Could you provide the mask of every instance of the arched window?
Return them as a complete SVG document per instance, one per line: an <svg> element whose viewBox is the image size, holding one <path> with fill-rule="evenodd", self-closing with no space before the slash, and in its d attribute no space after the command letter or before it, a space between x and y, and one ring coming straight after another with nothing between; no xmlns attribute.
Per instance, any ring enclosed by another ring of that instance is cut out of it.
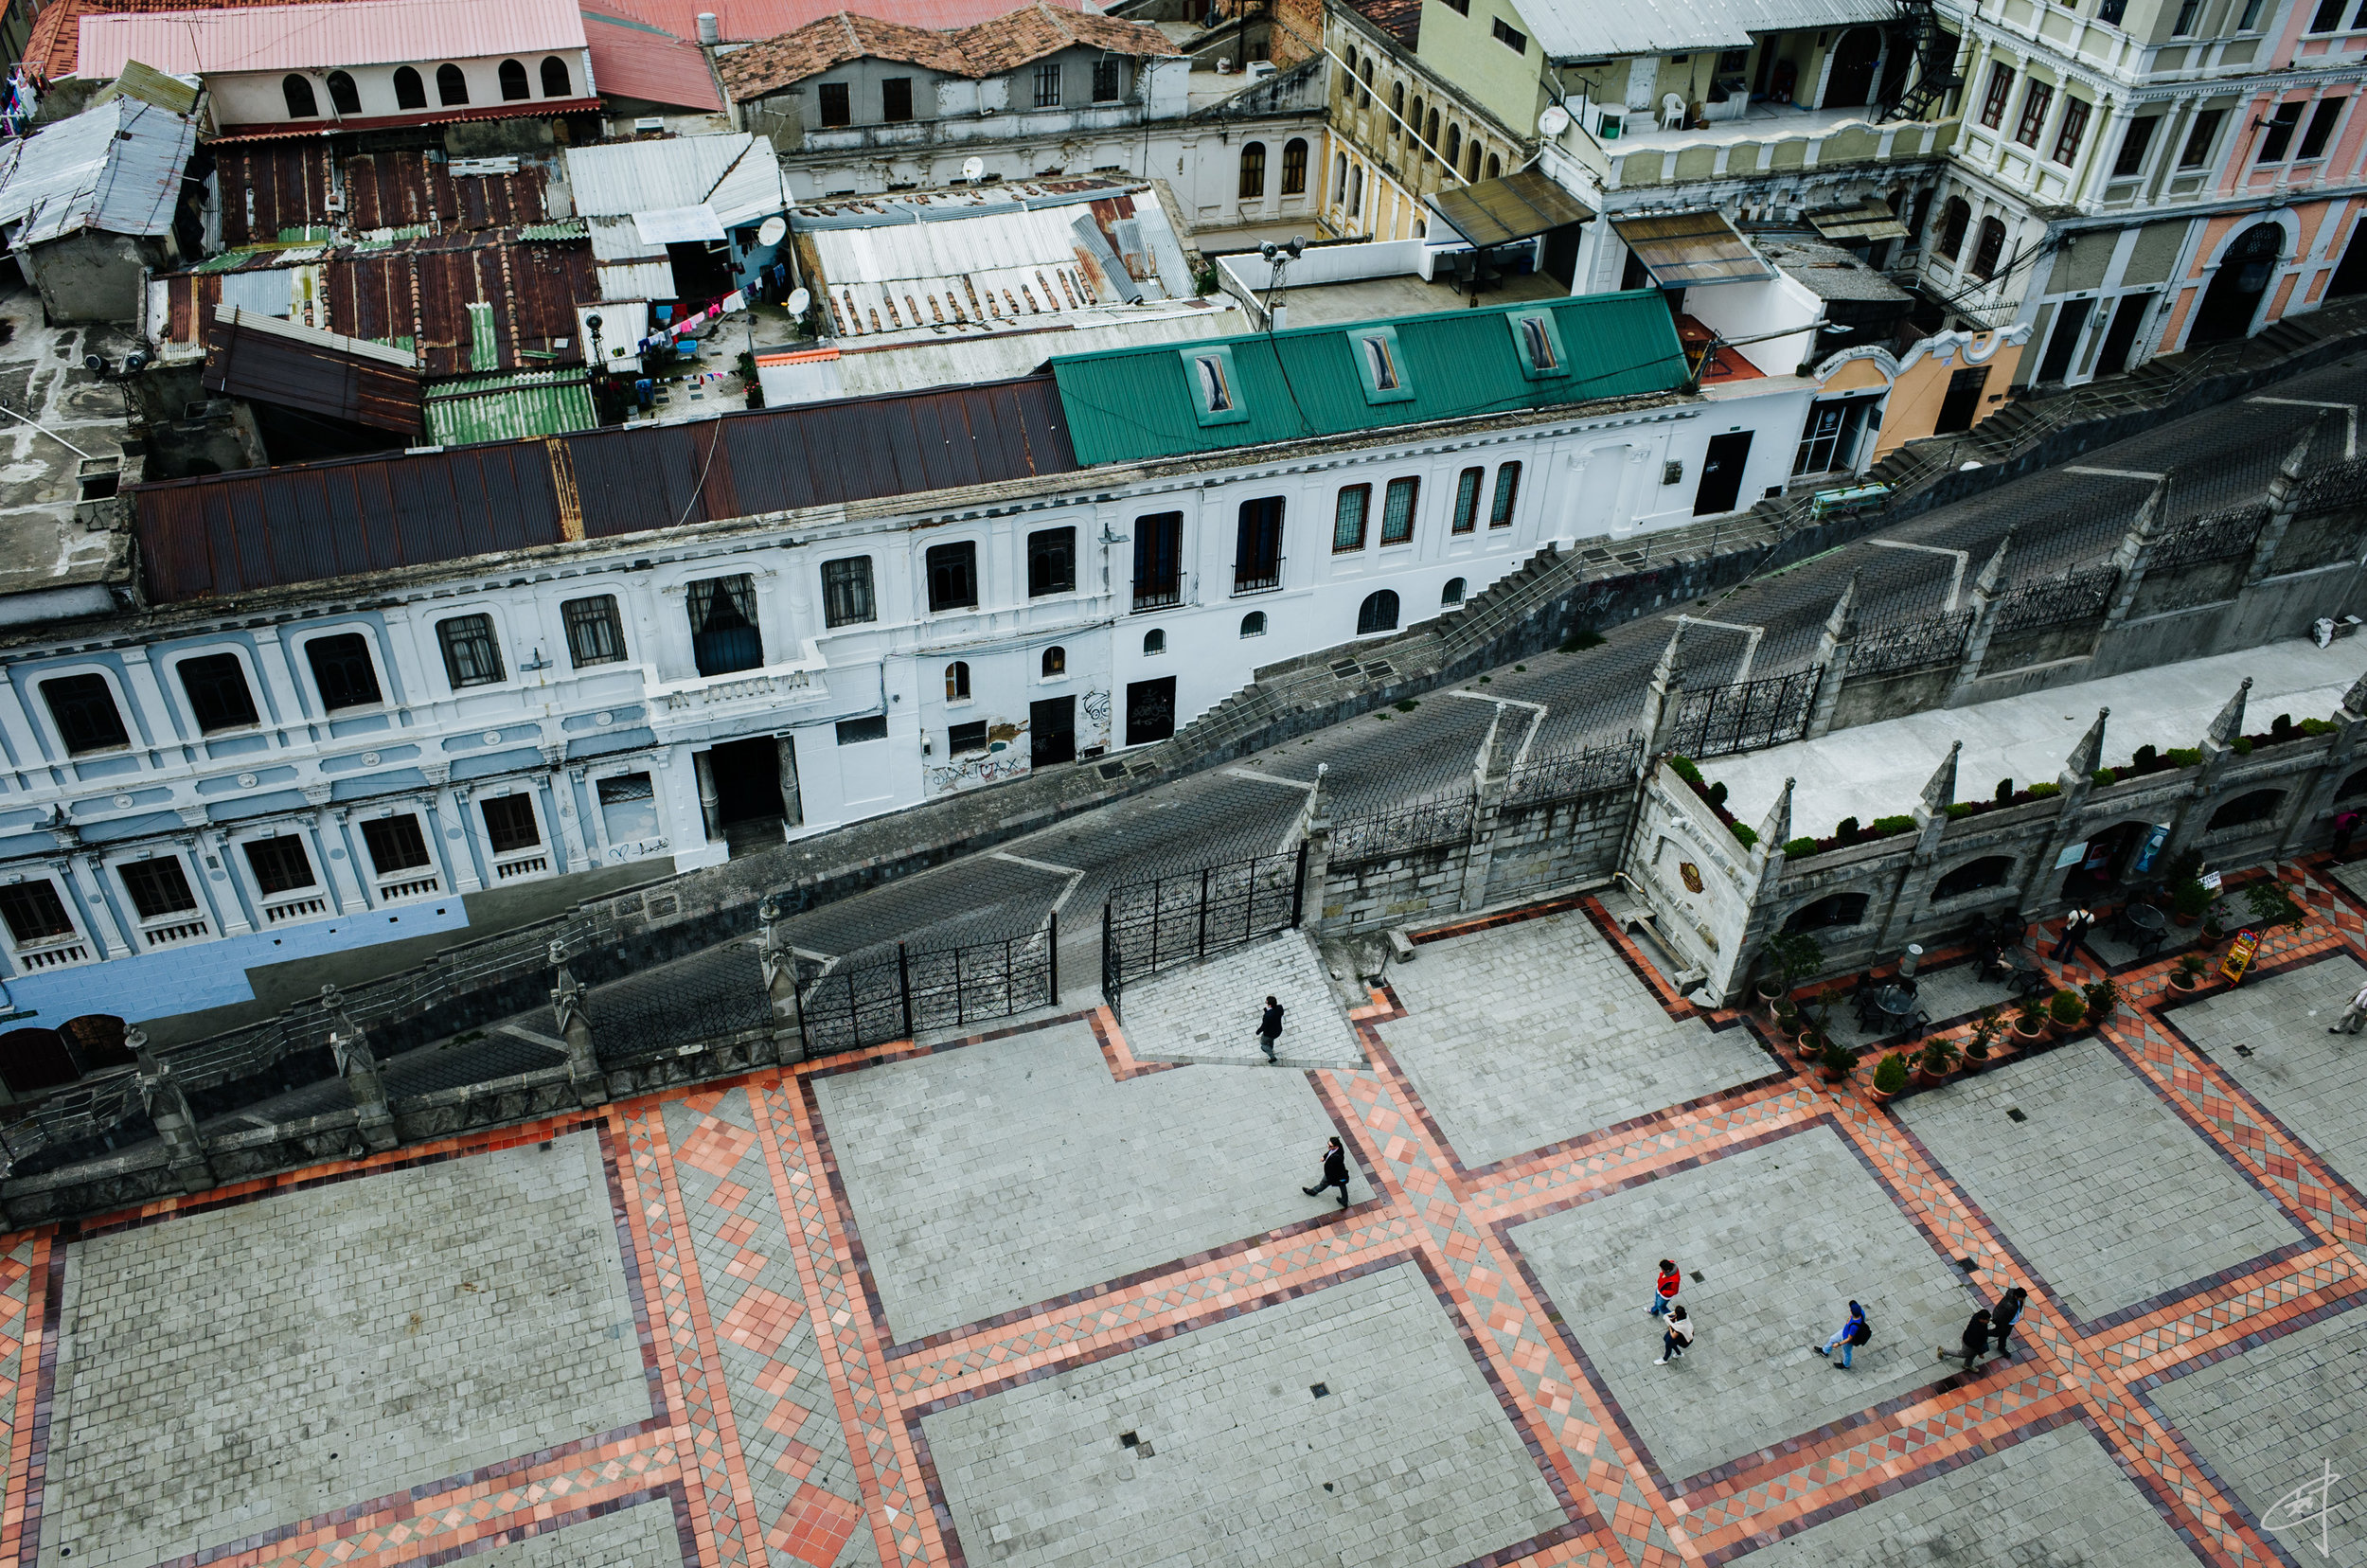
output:
<svg viewBox="0 0 2367 1568"><path fill-rule="evenodd" d="M1467 579L1460 576L1449 579L1442 589L1441 601L1442 606L1460 606L1464 601L1467 591Z"/></svg>
<svg viewBox="0 0 2367 1568"><path fill-rule="evenodd" d="M1499 156L1491 152L1487 156L1486 162L1486 177L1491 181L1501 177L1502 165Z"/></svg>
<svg viewBox="0 0 2367 1568"><path fill-rule="evenodd" d="M1944 207L1938 235L1934 242L1937 254L1949 259L1954 259L1960 255L1970 217L1970 205L1961 198L1951 198Z"/></svg>
<svg viewBox="0 0 2367 1568"><path fill-rule="evenodd" d="M352 77L343 70L331 71L325 80L332 109L340 115L360 115L362 109L358 88Z"/></svg>
<svg viewBox="0 0 2367 1568"><path fill-rule="evenodd" d="M503 61L497 68L497 77L502 98L506 101L526 99L532 96L526 72L523 63L515 59Z"/></svg>
<svg viewBox="0 0 2367 1568"><path fill-rule="evenodd" d="M1483 147L1475 141L1469 145L1467 156L1465 172L1467 183L1474 183L1479 179Z"/></svg>
<svg viewBox="0 0 2367 1568"><path fill-rule="evenodd" d="M1352 110L1358 103L1360 52L1351 45L1345 55L1346 74L1344 94L1344 103Z"/></svg>
<svg viewBox="0 0 2367 1568"><path fill-rule="evenodd" d="M2012 870L2013 859L2007 856L1988 856L1974 860L1947 873L1933 886L1931 898L1933 902L1943 901L1972 892L2003 885Z"/></svg>
<svg viewBox="0 0 2367 1568"><path fill-rule="evenodd" d="M1156 656L1166 652L1166 641L1164 630L1154 629L1146 633L1143 641L1143 652L1145 656Z"/></svg>
<svg viewBox="0 0 2367 1568"><path fill-rule="evenodd" d="M1242 147L1239 162L1238 197L1243 200L1260 199L1264 194L1266 169L1266 150L1262 142L1249 142Z"/></svg>
<svg viewBox="0 0 2367 1568"><path fill-rule="evenodd" d="M1837 927L1854 927L1862 922L1870 901L1869 895L1862 893L1842 893L1831 895L1804 906L1795 912L1785 921L1783 929L1786 934Z"/></svg>
<svg viewBox="0 0 2367 1568"><path fill-rule="evenodd" d="M60 1024L58 1032L85 1072L118 1066L133 1066L135 1059L126 1045L127 1025L120 1016L107 1014L85 1014ZM193 901L186 907L195 908Z"/></svg>
<svg viewBox="0 0 2367 1568"><path fill-rule="evenodd" d="M1364 170L1361 165L1351 170L1347 206L1348 216L1354 217L1360 214L1361 195L1364 184Z"/></svg>
<svg viewBox="0 0 2367 1568"><path fill-rule="evenodd" d="M1304 138L1294 138L1286 144L1283 152L1280 193L1286 196L1306 194L1308 153L1308 145Z"/></svg>
<svg viewBox="0 0 2367 1568"><path fill-rule="evenodd" d="M445 63L438 67L436 74L439 102L444 106L466 105L470 100L465 74L455 63Z"/></svg>
<svg viewBox="0 0 2367 1568"><path fill-rule="evenodd" d="M1974 276L1984 281L1993 278L2001 262L2002 248L2006 238L2004 224L1993 215L1982 221L1977 243L1969 266Z"/></svg>
<svg viewBox="0 0 2367 1568"><path fill-rule="evenodd" d="M1413 98L1411 112L1407 118L1408 134L1415 138L1417 143L1421 140L1424 118L1424 99L1417 95Z"/></svg>
<svg viewBox="0 0 2367 1568"><path fill-rule="evenodd" d="M2367 792L2367 769L2362 769L2351 775L2344 781L2337 794L2337 799L2349 799Z"/></svg>
<svg viewBox="0 0 2367 1568"><path fill-rule="evenodd" d="M2286 793L2283 790L2266 789L2251 792L2228 802L2214 812L2206 828L2209 831L2265 821L2276 815Z"/></svg>
<svg viewBox="0 0 2367 1568"><path fill-rule="evenodd" d="M1346 162L1344 154L1336 154L1333 178L1329 199L1336 204L1344 202L1346 183Z"/></svg>
<svg viewBox="0 0 2367 1568"><path fill-rule="evenodd" d="M1450 124L1447 129L1444 151L1444 162L1450 170L1459 163L1462 145L1462 134L1459 125Z"/></svg>
<svg viewBox="0 0 2367 1568"><path fill-rule="evenodd" d="M317 117L319 112L315 96L311 82L302 75L291 73L284 78L282 82L283 94L290 117L296 118Z"/></svg>
<svg viewBox="0 0 2367 1568"><path fill-rule="evenodd" d="M393 75L397 104L400 109L423 109L428 106L422 80L416 69L406 65L398 68Z"/></svg>
<svg viewBox="0 0 2367 1568"><path fill-rule="evenodd" d="M1063 676L1066 672L1066 659L1065 649L1060 646L1046 648L1041 658L1041 675L1047 679Z"/></svg>
<svg viewBox="0 0 2367 1568"><path fill-rule="evenodd" d="M945 671L945 695L948 703L968 701L971 696L970 668L965 661L955 661L947 666Z"/></svg>
<svg viewBox="0 0 2367 1568"><path fill-rule="evenodd" d="M1370 594L1361 604L1358 620L1357 635L1364 635L1395 630L1398 625L1399 605L1397 594L1386 589Z"/></svg>
<svg viewBox="0 0 2367 1568"><path fill-rule="evenodd" d="M1364 98L1367 103L1374 101L1373 85L1375 74L1372 62L1368 60L1360 71Z"/></svg>
<svg viewBox="0 0 2367 1568"><path fill-rule="evenodd" d="M1424 141L1427 147L1434 149L1437 145L1440 127L1440 115L1436 109L1432 109L1428 115L1424 137Z"/></svg>
<svg viewBox="0 0 2367 1568"><path fill-rule="evenodd" d="M0 1076L11 1092L20 1096L74 1082L81 1075L58 1031L39 1027L15 1030L0 1037Z"/></svg>
<svg viewBox="0 0 2367 1568"><path fill-rule="evenodd" d="M539 66L543 94L547 98L564 98L572 95L571 77L566 62L556 55L545 57Z"/></svg>
<svg viewBox="0 0 2367 1568"><path fill-rule="evenodd" d="M1267 617L1265 612L1257 611L1245 615L1240 623L1239 635L1244 638L1262 636L1267 633Z"/></svg>
<svg viewBox="0 0 2367 1568"><path fill-rule="evenodd" d="M1405 104L1405 87L1402 81L1393 83L1391 94L1390 106L1393 119L1386 133L1393 137L1397 134L1397 121L1403 118Z"/></svg>

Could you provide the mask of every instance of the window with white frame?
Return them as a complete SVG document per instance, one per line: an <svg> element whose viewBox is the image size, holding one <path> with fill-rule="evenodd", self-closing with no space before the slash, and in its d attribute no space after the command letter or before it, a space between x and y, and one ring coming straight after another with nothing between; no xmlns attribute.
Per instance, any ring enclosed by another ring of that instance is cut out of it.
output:
<svg viewBox="0 0 2367 1568"><path fill-rule="evenodd" d="M82 940L53 879L43 875L0 887L0 920L5 920L18 961L30 971L83 961L92 955L90 946Z"/></svg>
<svg viewBox="0 0 2367 1568"><path fill-rule="evenodd" d="M424 896L440 891L440 881L418 816L409 812L365 821L361 825L362 836L378 882L380 896L388 899Z"/></svg>
<svg viewBox="0 0 2367 1568"><path fill-rule="evenodd" d="M80 756L124 748L130 740L111 686L103 676L92 671L47 678L40 682L40 690L68 756Z"/></svg>
<svg viewBox="0 0 2367 1568"><path fill-rule="evenodd" d="M499 882L548 868L547 856L542 852L543 842L532 798L528 793L521 793L483 799L479 804L489 845L495 861L495 880Z"/></svg>
<svg viewBox="0 0 2367 1568"><path fill-rule="evenodd" d="M596 780L596 789L606 842L613 846L654 839L660 836L652 775L643 772L616 775Z"/></svg>
<svg viewBox="0 0 2367 1568"><path fill-rule="evenodd" d="M327 913L328 906L303 839L296 834L282 834L249 840L240 846L263 905L266 925Z"/></svg>
<svg viewBox="0 0 2367 1568"><path fill-rule="evenodd" d="M141 935L149 948L158 947L208 935L209 929L179 856L168 854L118 864L115 868L139 920Z"/></svg>
<svg viewBox="0 0 2367 1568"><path fill-rule="evenodd" d="M456 689L501 682L507 677L489 615L478 614L447 618L437 623L438 638L450 684Z"/></svg>
<svg viewBox="0 0 2367 1568"><path fill-rule="evenodd" d="M174 669L201 734L255 726L259 720L242 661L234 653L224 652L183 658Z"/></svg>
<svg viewBox="0 0 2367 1568"><path fill-rule="evenodd" d="M384 701L365 635L358 633L342 633L307 639L304 650L324 711L331 712L349 707L375 705Z"/></svg>
<svg viewBox="0 0 2367 1568"><path fill-rule="evenodd" d="M614 597L609 594L564 601L561 606L572 666L578 668L599 664L623 661L627 656L620 616Z"/></svg>

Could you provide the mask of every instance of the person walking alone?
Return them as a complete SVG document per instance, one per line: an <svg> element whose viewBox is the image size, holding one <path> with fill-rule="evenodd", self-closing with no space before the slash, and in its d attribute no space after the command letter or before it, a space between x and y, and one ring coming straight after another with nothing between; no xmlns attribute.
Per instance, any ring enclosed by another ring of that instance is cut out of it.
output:
<svg viewBox="0 0 2367 1568"><path fill-rule="evenodd" d="M1308 1196L1318 1195L1336 1186L1338 1190L1340 1206L1344 1209L1349 1203L1347 1191L1348 1174L1345 1155L1340 1139L1335 1136L1328 1140L1322 1169L1322 1182L1317 1185L1301 1189Z"/></svg>
<svg viewBox="0 0 2367 1568"><path fill-rule="evenodd" d="M2362 986L2335 1025L2328 1027L2329 1033L2359 1033L2363 1024L2367 1024L2367 986Z"/></svg>
<svg viewBox="0 0 2367 1568"><path fill-rule="evenodd" d="M1848 1316L1842 1327L1822 1346L1817 1348L1817 1353L1827 1358L1830 1364L1837 1369L1851 1370L1855 1348L1870 1341L1871 1331L1864 1310L1859 1302L1853 1300L1848 1303ZM1838 1362L1830 1359L1836 1347L1842 1352Z"/></svg>
<svg viewBox="0 0 2367 1568"><path fill-rule="evenodd" d="M1988 1349L1991 1330L1991 1314L1987 1309L1979 1309L1971 1314L1962 1333L1960 1346L1955 1350L1944 1345L1937 1347L1937 1358L1943 1361L1953 1358L1963 1360L1968 1372Z"/></svg>
<svg viewBox="0 0 2367 1568"><path fill-rule="evenodd" d="M1653 1302L1646 1315L1661 1316L1669 1311L1681 1288L1682 1276L1675 1262L1664 1258L1660 1260Z"/></svg>
<svg viewBox="0 0 2367 1568"><path fill-rule="evenodd" d="M1673 1361L1682 1359L1685 1349L1693 1341L1695 1328L1683 1305L1675 1305L1669 1310L1663 1337L1663 1354L1653 1364L1664 1365Z"/></svg>
<svg viewBox="0 0 2367 1568"><path fill-rule="evenodd" d="M2021 1287L2016 1286L2007 1290L1991 1310L1991 1327L1994 1353L2001 1357L2011 1356L2010 1336L2026 1308L2027 1291Z"/></svg>
<svg viewBox="0 0 2367 1568"><path fill-rule="evenodd" d="M1282 1031L1285 1009L1275 996L1269 994L1257 1032L1265 1055L1270 1063L1276 1063L1275 1042Z"/></svg>
<svg viewBox="0 0 2367 1568"><path fill-rule="evenodd" d="M2093 913L2084 908L2074 908L2066 916L2061 935L2051 954L2053 961L2061 963L2069 959L2083 942L2094 920Z"/></svg>

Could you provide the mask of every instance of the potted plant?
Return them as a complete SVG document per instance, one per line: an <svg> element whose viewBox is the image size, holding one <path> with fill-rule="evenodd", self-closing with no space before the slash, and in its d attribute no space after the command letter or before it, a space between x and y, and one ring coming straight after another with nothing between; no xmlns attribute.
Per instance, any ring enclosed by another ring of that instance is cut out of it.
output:
<svg viewBox="0 0 2367 1568"><path fill-rule="evenodd" d="M2215 900L2209 905L2202 918L2201 935L2205 944L2215 944L2223 939L2226 930L2226 914L2223 906Z"/></svg>
<svg viewBox="0 0 2367 1568"><path fill-rule="evenodd" d="M2194 926L2213 902L2212 896L2198 879L2188 878L2174 884L2171 896L2171 913L2174 922L2183 926Z"/></svg>
<svg viewBox="0 0 2367 1568"><path fill-rule="evenodd" d="M2018 1006L2018 1015L2012 1029L2013 1039L2018 1047L2028 1048L2043 1041L2046 1035L2045 1000L2035 990L2020 999Z"/></svg>
<svg viewBox="0 0 2367 1568"><path fill-rule="evenodd" d="M1847 1079L1857 1065L1857 1058L1854 1052L1827 1040L1817 1060L1821 1075L1827 1083L1838 1084Z"/></svg>
<svg viewBox="0 0 2367 1568"><path fill-rule="evenodd" d="M1964 1059L1968 1065L1986 1062L2001 1031L2000 1008L1993 1005L1981 1010L1964 1048Z"/></svg>
<svg viewBox="0 0 2367 1568"><path fill-rule="evenodd" d="M2048 1020L2059 1039L2069 1037L2082 1025L2086 1015L2086 1002L2079 991L2066 987L2055 992L2046 1007Z"/></svg>
<svg viewBox="0 0 2367 1568"><path fill-rule="evenodd" d="M1816 1025L1813 1020L1805 1018L1796 1042L1797 1053L1803 1061L1813 1063L1818 1060L1821 1053L1829 1042L1829 1037Z"/></svg>
<svg viewBox="0 0 2367 1568"><path fill-rule="evenodd" d="M1876 1104L1888 1101L1904 1090L1908 1083L1909 1070L1906 1058L1900 1053L1895 1051L1885 1055L1873 1075L1869 1092Z"/></svg>
<svg viewBox="0 0 2367 1568"><path fill-rule="evenodd" d="M2306 910L2291 897L2285 883L2272 878L2251 882L2243 890L2243 896L2251 915L2251 924L2261 932L2263 937L2279 927L2287 927L2297 930L2307 921Z"/></svg>
<svg viewBox="0 0 2367 1568"><path fill-rule="evenodd" d="M2190 952L2180 956L2170 978L2170 985L2174 990L2190 993L2201 988L2204 982L2207 961L2201 953Z"/></svg>
<svg viewBox="0 0 2367 1568"><path fill-rule="evenodd" d="M1771 970L1779 1010L1801 980L1815 973L1824 965L1824 955L1818 943L1804 933L1783 933L1771 937L1765 945L1762 962ZM1762 978L1760 985L1763 993L1768 981Z"/></svg>
<svg viewBox="0 0 2367 1568"><path fill-rule="evenodd" d="M2112 1015L2120 999L2120 991L2108 974L2082 988L2087 1016L2091 1023L2100 1026Z"/></svg>
<svg viewBox="0 0 2367 1568"><path fill-rule="evenodd" d="M1929 1087L1943 1082L1956 1065L1956 1052L1951 1043L1944 1038L1935 1037L1930 1041L1916 1057L1915 1071L1916 1081L1921 1086Z"/></svg>

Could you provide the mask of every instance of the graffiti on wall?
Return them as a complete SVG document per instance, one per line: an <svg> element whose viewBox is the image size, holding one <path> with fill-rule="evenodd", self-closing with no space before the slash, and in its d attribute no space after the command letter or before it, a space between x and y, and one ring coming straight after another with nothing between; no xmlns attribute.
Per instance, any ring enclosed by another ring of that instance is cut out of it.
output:
<svg viewBox="0 0 2367 1568"><path fill-rule="evenodd" d="M986 748L963 753L927 770L930 793L939 794L1027 775L1031 769L1031 754L1021 742L1027 733L1028 724L997 721L988 724Z"/></svg>

